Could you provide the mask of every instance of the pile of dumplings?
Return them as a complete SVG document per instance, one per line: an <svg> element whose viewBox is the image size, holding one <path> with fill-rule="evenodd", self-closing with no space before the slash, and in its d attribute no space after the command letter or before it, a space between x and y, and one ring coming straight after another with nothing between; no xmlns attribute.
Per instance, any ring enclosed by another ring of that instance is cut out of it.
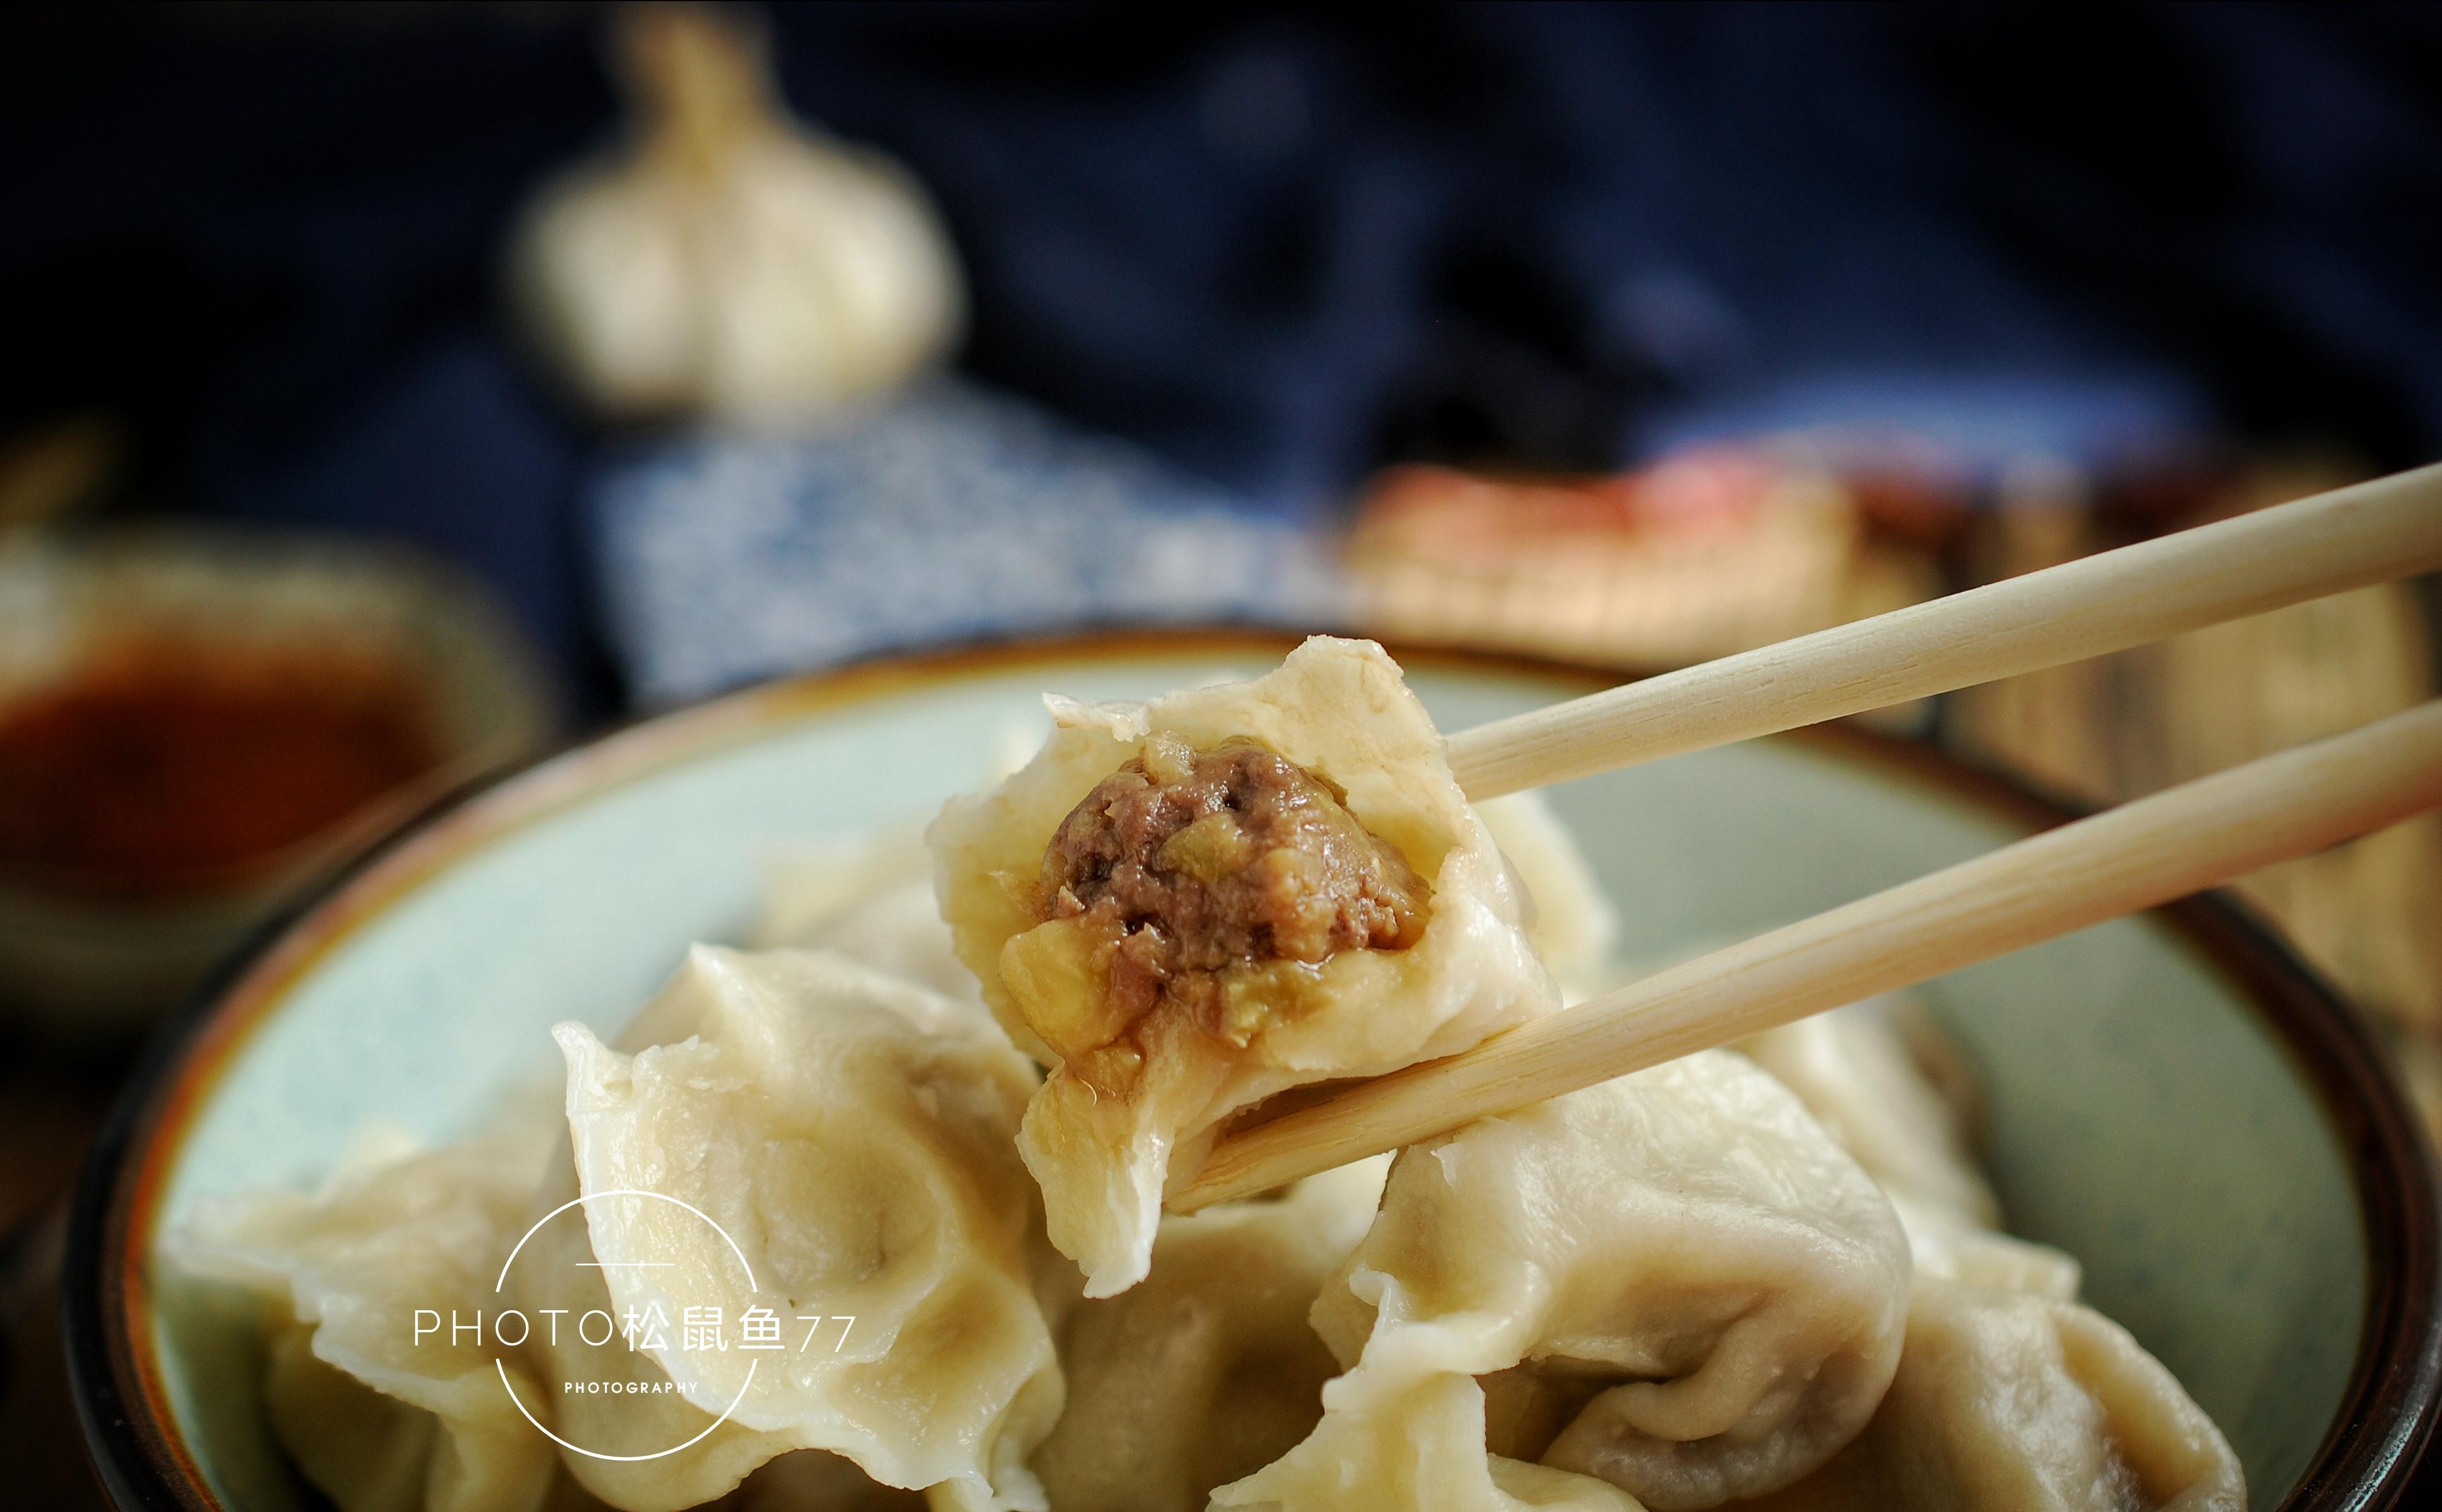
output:
<svg viewBox="0 0 2442 1512"><path fill-rule="evenodd" d="M1268 675L1122 705L1051 701L1056 731L1032 761L930 826L810 853L776 870L756 949L701 945L615 1039L560 1025L561 1096L440 1149L361 1143L319 1190L202 1200L165 1241L170 1264L252 1293L264 1316L266 1414L300 1473L343 1512L518 1512L585 1507L1153 1512L1201 1508L1437 1512L2244 1508L2239 1465L2215 1427L2124 1330L2080 1303L2073 1258L2009 1236L1971 1154L1967 1088L1910 1003L1871 1001L1531 1107L1250 1200L1175 1216L1161 1207L1237 1115L1282 1091L1443 1056L1603 985L1611 967L1609 908L1565 832L1531 795L1469 806L1395 664L1372 643L1315 638ZM1052 832L1087 793L1158 737L1253 739L1319 776L1431 885L1423 938L1397 950L1352 949L1301 968L1295 1006L1222 1035L1166 1021L1127 1042L1145 1064L1123 1084L1084 1074L1040 1033L1044 984L1013 993L1000 969L1042 918L1028 890ZM759 1356L672 1331L634 1347L410 1336L414 1310L527 1312L851 1318L840 1339Z"/></svg>

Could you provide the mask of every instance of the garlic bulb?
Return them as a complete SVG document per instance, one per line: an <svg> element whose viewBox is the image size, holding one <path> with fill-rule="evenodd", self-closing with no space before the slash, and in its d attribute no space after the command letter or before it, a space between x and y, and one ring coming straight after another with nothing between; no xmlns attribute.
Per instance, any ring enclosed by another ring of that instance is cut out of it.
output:
<svg viewBox="0 0 2442 1512"><path fill-rule="evenodd" d="M512 287L538 347L587 403L614 419L694 414L757 428L786 425L900 385L951 344L961 321L964 296L945 230L920 186L893 161L842 144L790 118L776 94L760 40L733 20L688 7L640 6L621 13L617 47L637 132L629 144L547 185L530 208L512 248Z"/></svg>

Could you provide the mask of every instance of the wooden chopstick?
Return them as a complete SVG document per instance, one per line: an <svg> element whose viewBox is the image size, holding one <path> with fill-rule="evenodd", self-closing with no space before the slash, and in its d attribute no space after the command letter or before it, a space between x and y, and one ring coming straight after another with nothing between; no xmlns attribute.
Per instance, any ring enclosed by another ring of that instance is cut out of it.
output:
<svg viewBox="0 0 2442 1512"><path fill-rule="evenodd" d="M2442 464L2435 464L2105 553L1463 731L1449 738L1449 763L1469 798L1479 799L1820 721L2098 655L2368 584L2442 569Z"/></svg>
<svg viewBox="0 0 2442 1512"><path fill-rule="evenodd" d="M1498 1035L1470 1051L1376 1079L1226 1139L1192 1181L1167 1199L1175 1211L1252 1195L1293 1180L1883 992L1895 989L2227 881L2269 863L2315 851L2442 804L2442 700L2347 734L2294 749L2130 802L1654 975L1625 988Z"/></svg>

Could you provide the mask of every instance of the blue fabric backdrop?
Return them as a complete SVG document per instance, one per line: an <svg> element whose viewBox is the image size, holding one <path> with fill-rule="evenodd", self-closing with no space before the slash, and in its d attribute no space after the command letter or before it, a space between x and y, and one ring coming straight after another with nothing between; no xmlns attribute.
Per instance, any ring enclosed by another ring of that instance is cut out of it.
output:
<svg viewBox="0 0 2442 1512"><path fill-rule="evenodd" d="M2228 436L2335 439L2383 465L2442 452L2442 25L2427 8L1443 7L1323 13L1060 6L779 8L773 18L786 90L798 110L904 157L945 206L976 293L968 374L1152 450L1262 518L1303 519L1387 457L1608 466L1688 436L1806 423L1901 425L1986 460L2037 448L2100 464ZM603 653L586 499L624 446L562 414L521 369L496 319L497 257L506 217L543 173L601 138L612 117L591 11L387 8L344 17L252 7L137 11L85 7L27 11L0 48L0 302L9 335L0 421L96 402L129 417L143 446L135 504L403 534L473 564L501 589L600 708L621 697L620 669Z"/></svg>

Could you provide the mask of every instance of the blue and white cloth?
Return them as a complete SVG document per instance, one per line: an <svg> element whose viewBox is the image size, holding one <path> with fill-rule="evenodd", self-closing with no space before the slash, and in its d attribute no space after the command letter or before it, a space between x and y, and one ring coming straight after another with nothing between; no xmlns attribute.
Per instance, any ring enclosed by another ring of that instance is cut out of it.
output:
<svg viewBox="0 0 2442 1512"><path fill-rule="evenodd" d="M1233 623L1329 629L1346 621L1347 590L1326 542L1311 529L1267 515L1127 444L1086 435L1031 406L951 380L939 380L815 434L768 438L702 435L668 443L606 470L590 491L608 634L640 704L666 704L783 672L837 665L888 649L1109 624Z"/></svg>

